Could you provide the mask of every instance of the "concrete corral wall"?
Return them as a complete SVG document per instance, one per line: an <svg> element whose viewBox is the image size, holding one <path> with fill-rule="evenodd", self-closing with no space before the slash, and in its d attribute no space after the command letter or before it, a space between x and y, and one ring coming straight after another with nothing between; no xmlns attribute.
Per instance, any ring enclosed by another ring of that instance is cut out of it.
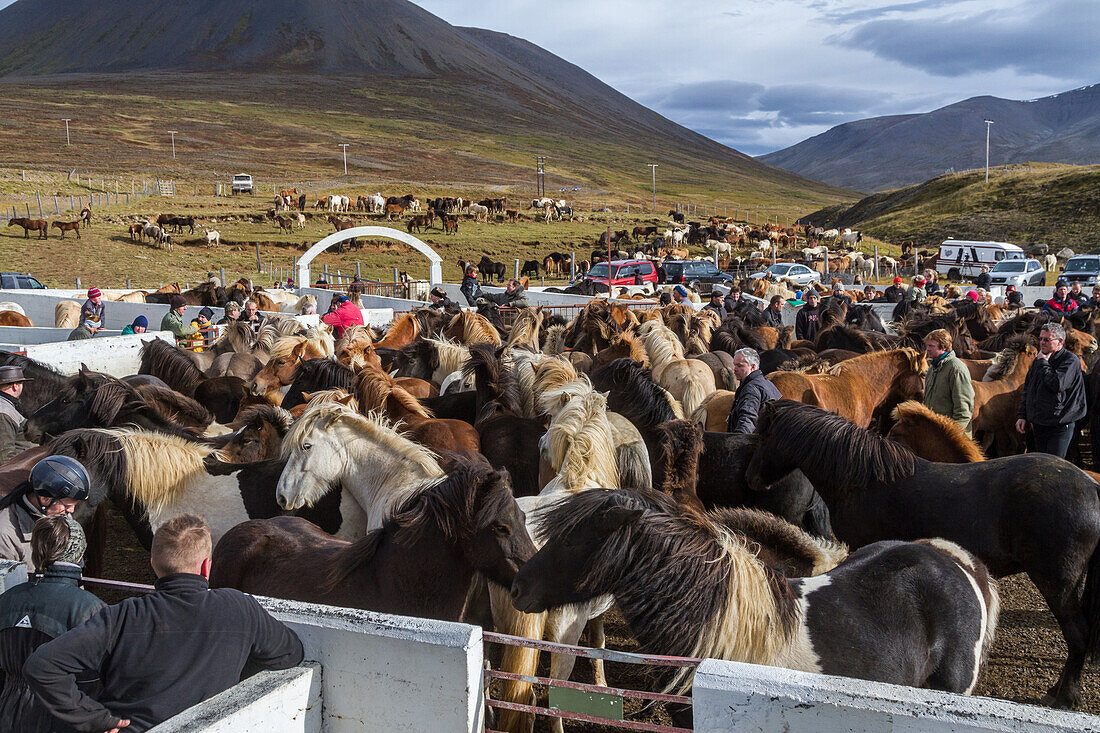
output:
<svg viewBox="0 0 1100 733"><path fill-rule="evenodd" d="M152 331L138 335L96 336L92 338L75 341L64 341L69 331L62 329L20 329L16 327L8 327L12 330L47 330L55 332L64 331L60 335L61 340L56 342L21 345L17 344L8 345L4 337L0 337L0 349L25 351L28 357L53 367L67 375L76 373L84 363L91 370L105 373L120 378L137 373L140 365L140 352L145 342L158 338L175 346L173 333L165 331Z"/></svg>

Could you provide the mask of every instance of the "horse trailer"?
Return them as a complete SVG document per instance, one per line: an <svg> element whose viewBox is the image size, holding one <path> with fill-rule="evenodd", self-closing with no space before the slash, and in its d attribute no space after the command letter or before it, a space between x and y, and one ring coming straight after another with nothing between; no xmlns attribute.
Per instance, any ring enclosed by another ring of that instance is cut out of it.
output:
<svg viewBox="0 0 1100 733"><path fill-rule="evenodd" d="M1025 252L1018 246L1010 243L991 241L974 241L949 239L941 243L936 261L936 272L950 280L958 281L964 278L973 278L980 274L983 267L988 267L991 271L995 265L1006 260L1025 259Z"/></svg>

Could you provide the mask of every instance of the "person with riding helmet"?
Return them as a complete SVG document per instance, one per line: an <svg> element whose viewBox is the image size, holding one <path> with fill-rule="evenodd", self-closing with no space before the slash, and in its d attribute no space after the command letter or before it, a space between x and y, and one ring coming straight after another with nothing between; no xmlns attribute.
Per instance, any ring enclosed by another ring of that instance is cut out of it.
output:
<svg viewBox="0 0 1100 733"><path fill-rule="evenodd" d="M20 399L26 378L21 367L14 365L0 366L0 464L7 462L23 451L33 448L35 444L26 441L23 431L26 419Z"/></svg>
<svg viewBox="0 0 1100 733"><path fill-rule="evenodd" d="M91 483L87 471L80 462L68 456L54 455L41 459L32 469L28 480L19 485L0 500L0 558L24 562L31 573L36 570L31 551L31 537L36 521L43 517L71 515L82 501L88 500Z"/></svg>
<svg viewBox="0 0 1100 733"><path fill-rule="evenodd" d="M90 326L100 330L105 327L105 309L102 300L102 294L100 288L94 287L88 290L87 295L87 299L81 307L80 322L94 324Z"/></svg>
<svg viewBox="0 0 1100 733"><path fill-rule="evenodd" d="M30 689L22 673L23 665L37 648L85 622L106 605L100 599L79 587L84 554L87 544L82 528L71 516L42 517L35 523L31 536L32 561L40 572L28 581L10 588L0 596L0 679L4 680L0 694L0 719L9 731L49 731L56 733L73 729L50 713ZM77 680L89 689L93 680Z"/></svg>

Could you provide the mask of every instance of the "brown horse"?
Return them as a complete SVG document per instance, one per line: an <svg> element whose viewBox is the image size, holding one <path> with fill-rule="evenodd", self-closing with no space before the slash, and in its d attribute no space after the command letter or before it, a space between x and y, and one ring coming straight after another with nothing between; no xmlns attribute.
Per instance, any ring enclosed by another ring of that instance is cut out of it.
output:
<svg viewBox="0 0 1100 733"><path fill-rule="evenodd" d="M1017 339L996 356L986 376L989 381L973 381L974 396L971 429L986 451L993 455L1008 455L1018 452L1020 438L1015 429L1015 423L1022 385L1038 351L1024 339Z"/></svg>
<svg viewBox="0 0 1100 733"><path fill-rule="evenodd" d="M43 219L14 218L8 222L8 226L18 225L24 228L25 238L29 238L29 231L36 231L40 233L39 239L48 239L48 221Z"/></svg>
<svg viewBox="0 0 1100 733"><path fill-rule="evenodd" d="M60 238L64 240L64 233L67 231L74 231L78 239L81 239L80 231L81 220L69 222L54 221L51 226L60 230L61 234Z"/></svg>
<svg viewBox="0 0 1100 733"><path fill-rule="evenodd" d="M268 362L253 378L249 390L253 396L266 396L270 393L289 385L293 382L299 366L304 361L329 356L321 342L304 336L287 336L278 340L272 348Z"/></svg>
<svg viewBox="0 0 1100 733"><path fill-rule="evenodd" d="M353 391L359 402L359 409L362 414L379 413L385 415L393 422L401 421L399 430L421 444L436 451L450 451L460 453L478 453L481 443L476 429L468 423L459 420L434 418L432 412L401 386L397 385L392 377L382 372L367 369L358 373L353 382Z"/></svg>
<svg viewBox="0 0 1100 733"><path fill-rule="evenodd" d="M943 463L969 463L986 460L979 446L959 427L956 422L945 416L937 414L918 401L907 401L897 405L891 417L895 423L886 437L909 448L917 456L926 460Z"/></svg>
<svg viewBox="0 0 1100 733"><path fill-rule="evenodd" d="M481 463L460 463L452 473L413 494L378 528L354 543L334 538L305 519L290 517L244 522L226 533L213 552L211 587L234 587L246 592L311 602L413 616L459 621L466 619L467 599L481 574L505 589L535 550L506 476Z"/></svg>
<svg viewBox="0 0 1100 733"><path fill-rule="evenodd" d="M386 348L399 349L415 340L421 332L421 322L414 311L395 317L384 337L374 344L375 348Z"/></svg>
<svg viewBox="0 0 1100 733"><path fill-rule="evenodd" d="M33 322L26 316L16 311L4 310L0 312L0 326L33 327Z"/></svg>
<svg viewBox="0 0 1100 733"><path fill-rule="evenodd" d="M903 399L909 399L915 384L911 377L919 378L927 369L927 362L923 354L908 348L868 353L843 362L836 367L836 374L805 374L790 372L774 372L767 376L785 398L811 405L815 405L836 413L865 429L870 424L877 407L889 398L899 393Z"/></svg>
<svg viewBox="0 0 1100 733"><path fill-rule="evenodd" d="M222 453L223 461L231 463L248 463L279 458L282 441L290 427L292 420L290 413L274 405L255 405L243 408L235 419L228 427L233 428L234 432L224 436L224 442L217 440L211 441Z"/></svg>

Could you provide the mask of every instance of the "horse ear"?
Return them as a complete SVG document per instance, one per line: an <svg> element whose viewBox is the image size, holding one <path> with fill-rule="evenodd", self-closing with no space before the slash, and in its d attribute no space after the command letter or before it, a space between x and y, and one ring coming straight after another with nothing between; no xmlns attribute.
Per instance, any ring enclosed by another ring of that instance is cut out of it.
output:
<svg viewBox="0 0 1100 733"><path fill-rule="evenodd" d="M609 533L628 525L638 520L643 515L643 510L621 506L619 507L610 507L599 514L597 519L599 528L603 531Z"/></svg>
<svg viewBox="0 0 1100 733"><path fill-rule="evenodd" d="M306 404L312 400L312 394L303 391L302 393L302 397Z"/></svg>

